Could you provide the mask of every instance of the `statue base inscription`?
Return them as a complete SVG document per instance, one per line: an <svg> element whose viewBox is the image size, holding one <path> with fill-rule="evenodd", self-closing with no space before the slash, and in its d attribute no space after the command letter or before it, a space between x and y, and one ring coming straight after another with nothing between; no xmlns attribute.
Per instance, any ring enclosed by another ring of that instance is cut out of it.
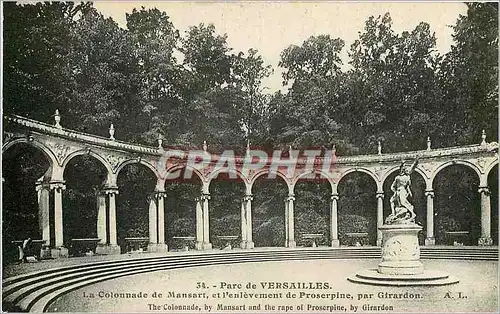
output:
<svg viewBox="0 0 500 314"><path fill-rule="evenodd" d="M418 232L422 230L422 227L416 224L409 222L410 223L392 224L386 224L379 228L382 233L382 260L378 265L378 269L369 269L360 271L355 276L347 278L349 281L359 283L377 285L402 286L422 286L445 285L458 283L458 279L451 277L446 273L439 271L425 270L424 266L420 260L420 250L418 240Z"/></svg>

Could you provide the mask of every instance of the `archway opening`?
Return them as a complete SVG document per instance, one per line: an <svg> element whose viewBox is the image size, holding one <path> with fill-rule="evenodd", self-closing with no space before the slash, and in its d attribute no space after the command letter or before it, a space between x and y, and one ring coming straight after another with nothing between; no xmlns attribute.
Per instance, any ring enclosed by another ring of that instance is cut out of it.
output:
<svg viewBox="0 0 500 314"><path fill-rule="evenodd" d="M481 214L480 197L478 192L479 180L477 173L469 167L464 165L455 164L446 167L439 171L436 175L433 182L433 187L435 194L434 200L435 232L436 245L477 245L481 232L481 225L480 218Z"/></svg>
<svg viewBox="0 0 500 314"><path fill-rule="evenodd" d="M165 186L166 195L165 204L165 240L170 250L179 250L188 246L189 249L194 249L196 240L192 241L185 240L186 237L196 238L196 203L202 192L202 181L194 172L189 180L181 173L178 179L167 179ZM181 169L182 172L186 169Z"/></svg>
<svg viewBox="0 0 500 314"><path fill-rule="evenodd" d="M498 189L498 165L495 165L488 175L488 185L491 195L490 194L491 208L491 234L493 241L493 245L498 245L498 226L499 222L498 217L499 208Z"/></svg>
<svg viewBox="0 0 500 314"><path fill-rule="evenodd" d="M414 171L411 175L411 186L412 196L407 198L414 207L414 211L416 215L415 223L423 227L422 232L419 233L418 237L420 245L424 245L426 236L427 222L426 195L425 194L426 184L424 179L418 172ZM383 217L386 218L391 214L391 198L394 194L391 188L391 186L395 178L399 173L399 169L390 174L385 180L383 184L384 196L384 212Z"/></svg>
<svg viewBox="0 0 500 314"><path fill-rule="evenodd" d="M69 248L69 254L72 255L78 253L72 249L74 239L97 238L97 221L98 205L97 198L98 194L106 183L108 173L106 167L96 158L90 155L79 155L72 158L66 166L64 172L64 177L66 184L66 189L63 193L63 234L64 246Z"/></svg>
<svg viewBox="0 0 500 314"><path fill-rule="evenodd" d="M2 174L2 214L3 218L2 225L2 259L4 264L12 262L18 258L17 246L11 241L22 240L29 238L34 239L42 239L42 233L39 226L39 217L37 193L35 189L36 182L45 174L50 167L50 159L40 150L26 143L17 143L2 154Z"/></svg>
<svg viewBox="0 0 500 314"><path fill-rule="evenodd" d="M366 245L376 245L377 225L377 207L376 192L377 188L375 180L368 174L361 172L351 172L345 176L339 181L338 188L339 197L338 204L338 224L339 240L341 245L355 246Z"/></svg>
<svg viewBox="0 0 500 314"><path fill-rule="evenodd" d="M127 164L118 174L117 182L119 193L116 198L117 240L122 252L127 252L140 249L145 250L148 241L140 241L136 242L137 238L144 238L149 237L149 202L154 196L154 192L157 181L156 175L147 167L139 163Z"/></svg>
<svg viewBox="0 0 500 314"><path fill-rule="evenodd" d="M241 207L242 201L245 194L245 183L241 180L230 178L227 173L222 173L210 182L210 193L211 197L209 210L210 214L210 238L214 248L223 248L230 244L232 248L239 247L241 243L242 226Z"/></svg>
<svg viewBox="0 0 500 314"><path fill-rule="evenodd" d="M258 178L254 183L252 189L254 197L252 209L252 227L253 239L255 247L281 247L285 246L285 201L288 195L288 188L286 183L279 175L272 179L268 179L268 174L264 174Z"/></svg>
<svg viewBox="0 0 500 314"><path fill-rule="evenodd" d="M311 246L315 244L319 246L328 246L331 238L329 228L331 200L331 186L329 182L325 180L315 179L309 179L307 180L299 181L295 186L294 190L296 198L295 213L295 239L298 246Z"/></svg>

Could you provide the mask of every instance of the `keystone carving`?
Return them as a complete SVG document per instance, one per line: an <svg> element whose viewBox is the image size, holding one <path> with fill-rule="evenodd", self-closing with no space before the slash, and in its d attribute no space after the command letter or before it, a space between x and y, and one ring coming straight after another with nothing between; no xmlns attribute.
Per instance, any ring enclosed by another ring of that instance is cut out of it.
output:
<svg viewBox="0 0 500 314"><path fill-rule="evenodd" d="M124 161L126 160L126 158L122 156L117 156L113 154L107 154L106 157L106 159L110 164L113 170L116 170L119 165Z"/></svg>
<svg viewBox="0 0 500 314"><path fill-rule="evenodd" d="M52 143L54 144L50 144L50 146L54 152L55 155L60 165L62 163L69 153L70 149L70 146L60 143Z"/></svg>

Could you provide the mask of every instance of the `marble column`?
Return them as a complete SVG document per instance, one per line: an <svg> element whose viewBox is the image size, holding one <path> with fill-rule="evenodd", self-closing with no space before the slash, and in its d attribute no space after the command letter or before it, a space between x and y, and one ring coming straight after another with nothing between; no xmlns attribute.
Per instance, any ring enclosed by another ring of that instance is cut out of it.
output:
<svg viewBox="0 0 500 314"><path fill-rule="evenodd" d="M339 247L340 243L338 237L338 205L337 203L339 198L338 194L332 194L331 197L330 218L330 232L331 246L334 247Z"/></svg>
<svg viewBox="0 0 500 314"><path fill-rule="evenodd" d="M101 254L105 255L114 254L121 254L121 249L118 244L116 232L116 195L118 195L118 187L108 187L103 190L103 197L107 206L102 210L100 205L98 216L98 224L102 224L105 227L107 222L107 234L102 238L107 239L104 245L101 244L97 246L96 250L96 254ZM102 236L98 234L99 238ZM106 214L106 210L107 212L107 217ZM102 215L102 218L99 217Z"/></svg>
<svg viewBox="0 0 500 314"><path fill-rule="evenodd" d="M382 244L382 232L380 228L383 224L384 223L383 216L383 205L384 193L383 191L381 192L377 192L376 196L377 200L377 238L376 242L377 246L381 246Z"/></svg>
<svg viewBox="0 0 500 314"><path fill-rule="evenodd" d="M243 249L247 248L246 247L247 237L246 239L247 232L246 213L246 209L245 198L243 198L241 204L241 242L240 247Z"/></svg>
<svg viewBox="0 0 500 314"><path fill-rule="evenodd" d="M293 194L289 194L288 198L287 199L288 205L287 210L288 208L288 243L287 247L292 248L296 247L296 243L294 235L294 202L295 198Z"/></svg>
<svg viewBox="0 0 500 314"><path fill-rule="evenodd" d="M50 256L54 258L65 257L69 256L68 255L68 249L64 247L63 228L63 219L62 196L62 192L66 187L63 182L50 182L50 188L54 193L54 231L55 237L54 242L54 246L51 250Z"/></svg>
<svg viewBox="0 0 500 314"><path fill-rule="evenodd" d="M106 196L101 192L100 191L97 195L97 208L98 212L97 217L97 236L100 240L98 245L105 245L107 242L107 230L106 207Z"/></svg>
<svg viewBox="0 0 500 314"><path fill-rule="evenodd" d="M427 202L427 206L426 227L426 234L425 245L428 246L435 245L434 228L434 191L432 190L426 190L425 193L426 198Z"/></svg>
<svg viewBox="0 0 500 314"><path fill-rule="evenodd" d="M203 248L203 212L201 199L202 198L199 197L195 198L196 206L196 249L198 250L202 250Z"/></svg>
<svg viewBox="0 0 500 314"><path fill-rule="evenodd" d="M157 232L158 228L157 211L156 204L155 200L153 196L150 196L149 203L149 243L152 244L157 244L158 242L158 237Z"/></svg>
<svg viewBox="0 0 500 314"><path fill-rule="evenodd" d="M64 183L51 183L51 188L54 192L54 220L55 238L55 242L54 244L56 248L64 246L63 233L63 219L62 196L62 192L66 187Z"/></svg>
<svg viewBox="0 0 500 314"><path fill-rule="evenodd" d="M44 246L50 246L50 213L49 215L50 209L50 187L46 184L37 184L36 189L38 197L39 219L39 228L42 236L42 240L46 240Z"/></svg>
<svg viewBox="0 0 500 314"><path fill-rule="evenodd" d="M209 232L209 206L210 194L203 194L201 197L203 212L203 248L204 250L208 249L212 249L212 244L210 243Z"/></svg>
<svg viewBox="0 0 500 314"><path fill-rule="evenodd" d="M246 195L244 199L245 200L246 224L246 247L247 249L254 248L254 245L252 231L252 212L251 201L253 200L253 196L251 195Z"/></svg>
<svg viewBox="0 0 500 314"><path fill-rule="evenodd" d="M478 245L483 246L489 246L493 244L491 236L491 213L490 192L488 186L484 186L479 188L478 192L480 193L481 197L481 236L478 241Z"/></svg>
<svg viewBox="0 0 500 314"><path fill-rule="evenodd" d="M156 195L157 200L157 204L158 230L158 243L161 244L165 244L165 224L164 207L164 203L165 193L163 192L157 192Z"/></svg>
<svg viewBox="0 0 500 314"><path fill-rule="evenodd" d="M112 247L117 245L117 240L116 219L116 195L118 194L118 190L116 189L110 189L106 190L106 192L107 197L108 195L108 199L109 213L108 211L109 219L108 221L109 225L109 243Z"/></svg>
<svg viewBox="0 0 500 314"><path fill-rule="evenodd" d="M289 204L288 199L285 199L284 204L285 202L285 220L284 218L285 226L285 247L288 247L289 239Z"/></svg>

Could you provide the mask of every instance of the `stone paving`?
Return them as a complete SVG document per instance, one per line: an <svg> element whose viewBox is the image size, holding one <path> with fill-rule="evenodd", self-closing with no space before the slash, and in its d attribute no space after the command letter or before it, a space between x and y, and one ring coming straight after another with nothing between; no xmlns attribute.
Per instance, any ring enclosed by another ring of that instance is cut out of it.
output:
<svg viewBox="0 0 500 314"><path fill-rule="evenodd" d="M211 312L223 313L248 313L251 305L262 307L250 312L267 313L283 313L284 309L278 310L278 306L291 306L290 313L302 312L306 313L337 312L353 312L352 306L358 306L357 312L375 312L369 306L385 306L388 310L380 309L376 312L498 312L498 261L460 261L424 260L425 268L446 271L458 277L461 281L455 285L435 287L383 287L357 284L349 282L346 278L360 269L375 267L379 260L374 258L365 260L322 260L288 261L212 266L153 272L115 279L75 290L62 296L49 306L49 312L153 312L149 304L156 304L162 307L161 312L180 313L174 306L187 305L198 305L203 313L208 312L208 306L212 307ZM328 282L328 288L319 290L303 289L270 289L261 287L260 282ZM237 293L241 291L251 293L282 293L281 297L264 299L223 297L223 293ZM300 292L307 293L341 293L332 300L309 297L299 297ZM198 298L167 298L169 292L180 293L205 293L206 297ZM140 293L148 293L148 297L144 299L120 297L122 293ZM218 303L222 306L234 306L233 311L217 310ZM242 288L221 288L224 284L241 284ZM257 289L245 289L248 282L257 284ZM287 292L297 293L297 298L286 298ZM151 298L153 292L162 293L162 298ZM205 288L196 289L199 283L205 284ZM296 310L299 305L305 306L303 311ZM341 297L351 293L352 299ZM406 294L407 298L397 298ZM372 294L372 298L365 298ZM363 298L357 299L360 294Z"/></svg>

